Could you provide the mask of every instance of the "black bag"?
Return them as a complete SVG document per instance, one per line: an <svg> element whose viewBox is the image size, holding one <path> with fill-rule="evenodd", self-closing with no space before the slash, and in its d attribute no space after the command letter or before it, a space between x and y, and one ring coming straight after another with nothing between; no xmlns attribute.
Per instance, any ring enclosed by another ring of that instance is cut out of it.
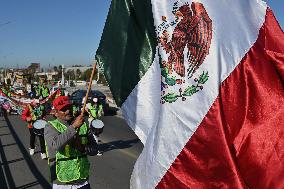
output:
<svg viewBox="0 0 284 189"><path fill-rule="evenodd" d="M98 151L98 145L94 137L94 134L91 129L89 129L87 135L88 139L88 143L85 147L86 154L90 156L94 156L97 155Z"/></svg>

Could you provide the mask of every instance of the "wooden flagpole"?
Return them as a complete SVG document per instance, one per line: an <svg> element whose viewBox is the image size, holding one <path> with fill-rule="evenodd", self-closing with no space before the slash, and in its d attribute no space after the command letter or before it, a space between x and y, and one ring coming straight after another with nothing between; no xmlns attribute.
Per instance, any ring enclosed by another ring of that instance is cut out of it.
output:
<svg viewBox="0 0 284 189"><path fill-rule="evenodd" d="M92 73L90 77L90 81L88 87L88 88L84 101L83 110L82 108L81 116L85 115L84 114L87 101L89 93L89 92L91 88L93 77L96 67L96 61L93 67Z"/></svg>

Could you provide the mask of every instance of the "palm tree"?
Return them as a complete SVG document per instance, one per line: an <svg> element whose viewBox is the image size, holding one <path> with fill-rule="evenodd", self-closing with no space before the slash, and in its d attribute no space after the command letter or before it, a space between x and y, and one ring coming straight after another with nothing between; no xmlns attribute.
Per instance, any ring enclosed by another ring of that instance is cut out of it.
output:
<svg viewBox="0 0 284 189"><path fill-rule="evenodd" d="M92 71L92 69L87 69L83 74L82 79L86 81L89 81ZM96 74L96 73L97 72L93 73Z"/></svg>
<svg viewBox="0 0 284 189"><path fill-rule="evenodd" d="M77 69L76 72L76 77L79 79L81 79L81 74L82 74L80 69Z"/></svg>
<svg viewBox="0 0 284 189"><path fill-rule="evenodd" d="M53 68L55 72L58 72L58 70L57 66L54 66Z"/></svg>

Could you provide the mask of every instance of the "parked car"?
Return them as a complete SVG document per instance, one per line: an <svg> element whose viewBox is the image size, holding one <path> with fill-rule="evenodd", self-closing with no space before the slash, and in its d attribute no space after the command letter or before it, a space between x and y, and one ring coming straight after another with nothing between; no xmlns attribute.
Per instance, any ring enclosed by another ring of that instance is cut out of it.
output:
<svg viewBox="0 0 284 189"><path fill-rule="evenodd" d="M89 93L87 102L91 102L94 97L98 98L98 100L101 104L102 103L105 114L108 106L106 102L106 97L101 91L95 90L91 90ZM82 101L86 94L87 90L75 90L70 96L70 100L72 103L81 107L82 105Z"/></svg>
<svg viewBox="0 0 284 189"><path fill-rule="evenodd" d="M85 81L81 81L77 80L79 81L75 81L76 86L84 86L88 83Z"/></svg>

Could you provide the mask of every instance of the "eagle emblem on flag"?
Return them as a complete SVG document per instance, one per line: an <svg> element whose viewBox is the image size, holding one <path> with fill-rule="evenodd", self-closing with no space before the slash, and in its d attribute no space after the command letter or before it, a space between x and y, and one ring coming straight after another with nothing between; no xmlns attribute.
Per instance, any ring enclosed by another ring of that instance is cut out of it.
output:
<svg viewBox="0 0 284 189"><path fill-rule="evenodd" d="M209 76L208 72L203 71L199 76L195 74L209 52L212 36L212 21L202 3L192 2L191 6L187 3L180 6L175 2L173 6L173 14L176 20L169 22L167 16L162 16L162 23L158 27L159 44L163 52L159 52L159 60L161 71L161 91L162 95L161 102L163 104L167 102L171 103L180 98L184 101L188 97L203 89L203 85L208 80ZM174 27L171 36L168 30L170 27ZM193 82L189 81L193 80Z"/></svg>

